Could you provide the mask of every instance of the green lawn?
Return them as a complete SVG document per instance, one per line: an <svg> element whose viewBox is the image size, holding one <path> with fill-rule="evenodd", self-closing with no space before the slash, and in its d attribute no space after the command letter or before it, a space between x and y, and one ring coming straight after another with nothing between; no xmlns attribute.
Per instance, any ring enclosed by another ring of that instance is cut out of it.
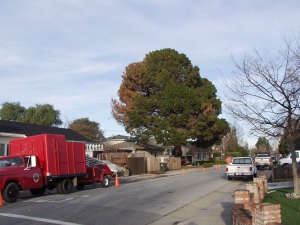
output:
<svg viewBox="0 0 300 225"><path fill-rule="evenodd" d="M281 188L283 189L278 189L274 192L267 194L263 202L267 202L276 204L280 204L281 206L282 223L284 224L291 225L299 225L300 223L300 199L296 199L286 198L285 195L287 193L293 192L294 188Z"/></svg>

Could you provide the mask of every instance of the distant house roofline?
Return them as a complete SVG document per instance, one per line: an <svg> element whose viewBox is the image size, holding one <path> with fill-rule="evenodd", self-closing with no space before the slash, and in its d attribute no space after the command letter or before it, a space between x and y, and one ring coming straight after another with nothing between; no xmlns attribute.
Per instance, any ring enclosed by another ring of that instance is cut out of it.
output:
<svg viewBox="0 0 300 225"><path fill-rule="evenodd" d="M20 137L28 136L32 136L46 133L51 134L61 134L65 136L66 140L71 141L75 141L92 142L92 141L76 132L70 129L61 128L57 127L53 127L40 125L25 123L18 122L12 121L0 120L0 134L1 136L5 136L14 135Z"/></svg>

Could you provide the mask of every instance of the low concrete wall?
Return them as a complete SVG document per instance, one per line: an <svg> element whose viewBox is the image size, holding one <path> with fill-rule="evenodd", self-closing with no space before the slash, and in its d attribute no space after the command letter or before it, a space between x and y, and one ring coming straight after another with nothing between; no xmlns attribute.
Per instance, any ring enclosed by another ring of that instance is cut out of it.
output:
<svg viewBox="0 0 300 225"><path fill-rule="evenodd" d="M266 174L261 174L258 178L254 178L253 183L251 184L246 184L246 190L236 190L234 194L235 198L235 203L232 209L232 225L250 225L281 224L281 211L280 204L262 203L263 198L264 199L265 195L268 191L267 177Z"/></svg>

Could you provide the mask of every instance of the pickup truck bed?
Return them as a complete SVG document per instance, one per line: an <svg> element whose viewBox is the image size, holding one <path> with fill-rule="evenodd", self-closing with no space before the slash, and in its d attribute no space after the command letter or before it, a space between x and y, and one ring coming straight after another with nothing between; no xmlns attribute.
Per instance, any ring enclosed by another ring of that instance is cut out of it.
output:
<svg viewBox="0 0 300 225"><path fill-rule="evenodd" d="M272 168L271 166L273 165L273 161L271 157L267 154L257 154L257 156L255 158L255 164L257 168L258 169L263 168L267 168L271 170Z"/></svg>
<svg viewBox="0 0 300 225"><path fill-rule="evenodd" d="M251 157L235 157L237 158L233 158L232 162L228 165L226 166L226 170L228 178L228 180L232 180L232 178L248 178L253 179L253 177L257 177L257 171L256 167L253 162Z"/></svg>

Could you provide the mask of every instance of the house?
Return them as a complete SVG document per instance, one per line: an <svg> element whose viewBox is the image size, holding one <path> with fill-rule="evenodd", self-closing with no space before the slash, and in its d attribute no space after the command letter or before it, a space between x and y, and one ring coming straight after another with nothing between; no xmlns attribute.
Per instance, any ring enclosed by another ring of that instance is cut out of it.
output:
<svg viewBox="0 0 300 225"><path fill-rule="evenodd" d="M162 155L165 150L163 147L155 146L156 145L145 144L139 143L138 140L134 137L120 135L116 135L116 136L109 137L102 140L104 147L104 152L108 153L109 152L124 152L138 154L143 154L145 158L146 157L155 157L159 155Z"/></svg>
<svg viewBox="0 0 300 225"><path fill-rule="evenodd" d="M197 161L206 161L211 159L211 151L208 149L199 148L186 146L182 146L182 153L183 151L182 157L186 159L191 163L193 164Z"/></svg>
<svg viewBox="0 0 300 225"><path fill-rule="evenodd" d="M23 123L11 121L0 120L0 156L7 156L9 151L8 146L9 141L13 139L26 137L45 133L52 134L61 134L65 136L67 141L80 141L86 143L86 148L87 154L92 155L94 151L99 151L99 152L103 150L102 145L98 144L91 143L91 141L83 136L74 131L70 129L67 129L55 127L45 126L33 124Z"/></svg>

